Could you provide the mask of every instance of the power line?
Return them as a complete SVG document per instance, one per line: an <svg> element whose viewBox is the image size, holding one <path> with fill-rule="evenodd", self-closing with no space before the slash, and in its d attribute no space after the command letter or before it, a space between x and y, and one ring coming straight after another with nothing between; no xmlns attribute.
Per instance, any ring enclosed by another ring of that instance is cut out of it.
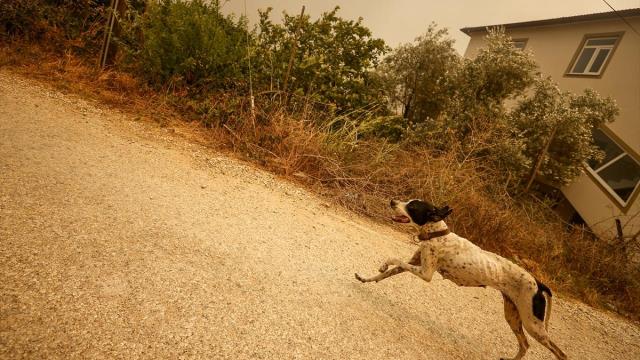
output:
<svg viewBox="0 0 640 360"><path fill-rule="evenodd" d="M605 0L601 0L619 17L639 36L640 36L640 32L633 27L622 15Z"/></svg>

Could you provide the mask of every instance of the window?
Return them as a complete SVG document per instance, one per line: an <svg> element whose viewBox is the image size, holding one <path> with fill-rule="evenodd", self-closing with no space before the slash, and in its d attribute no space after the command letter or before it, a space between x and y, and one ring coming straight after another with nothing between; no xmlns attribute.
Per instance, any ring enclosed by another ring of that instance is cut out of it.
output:
<svg viewBox="0 0 640 360"><path fill-rule="evenodd" d="M517 49L520 50L524 50L526 46L527 43L527 39L513 39L512 42L513 46Z"/></svg>
<svg viewBox="0 0 640 360"><path fill-rule="evenodd" d="M591 75L596 76L602 74L605 67L619 41L621 34L602 36L590 36L586 37L578 51L568 71L569 75Z"/></svg>
<svg viewBox="0 0 640 360"><path fill-rule="evenodd" d="M604 158L600 161L590 160L588 163L589 167L589 171L596 179L621 205L626 206L634 193L638 189L640 182L640 163L628 154L600 129L596 129L593 134L595 143L605 154Z"/></svg>

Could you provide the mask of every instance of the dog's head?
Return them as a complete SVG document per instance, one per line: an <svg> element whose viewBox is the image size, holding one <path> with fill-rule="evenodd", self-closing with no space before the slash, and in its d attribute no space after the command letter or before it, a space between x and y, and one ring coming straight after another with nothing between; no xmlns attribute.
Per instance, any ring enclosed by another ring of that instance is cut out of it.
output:
<svg viewBox="0 0 640 360"><path fill-rule="evenodd" d="M404 202L396 200L391 200L390 206L395 211L395 215L391 217L393 221L401 223L411 223L420 226L424 226L425 224L434 223L445 219L452 211L452 209L445 205L444 207L438 208L427 202L415 199Z"/></svg>

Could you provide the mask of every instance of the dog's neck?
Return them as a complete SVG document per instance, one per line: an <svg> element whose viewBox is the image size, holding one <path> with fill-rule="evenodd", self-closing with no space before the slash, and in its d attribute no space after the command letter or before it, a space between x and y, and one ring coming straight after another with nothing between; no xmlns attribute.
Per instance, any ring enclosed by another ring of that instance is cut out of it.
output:
<svg viewBox="0 0 640 360"><path fill-rule="evenodd" d="M424 232L428 233L432 233L437 232L448 230L448 226L446 224L442 219L441 221L430 223L425 224L422 228Z"/></svg>
<svg viewBox="0 0 640 360"><path fill-rule="evenodd" d="M447 226L445 222L441 220L437 222L425 224L420 230L418 237L421 241L429 240L433 238L444 236L450 233L450 231Z"/></svg>

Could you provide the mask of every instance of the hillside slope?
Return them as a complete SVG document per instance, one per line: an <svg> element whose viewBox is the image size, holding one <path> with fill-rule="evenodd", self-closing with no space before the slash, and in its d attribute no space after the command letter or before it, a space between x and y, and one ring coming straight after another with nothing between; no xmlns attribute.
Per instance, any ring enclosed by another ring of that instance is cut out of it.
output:
<svg viewBox="0 0 640 360"><path fill-rule="evenodd" d="M119 113L58 92L5 71L0 73L0 358L177 358L466 359L495 359L516 354L516 341L503 318L501 294L491 289L460 288L437 276L429 285L406 273L378 284L360 284L352 273L373 274L383 259L392 256L409 257L415 247L404 234L334 208L296 186L183 139L164 128L137 122ZM573 359L640 359L640 328L610 315L556 297L550 330L555 341ZM549 352L533 341L527 359L553 359Z"/></svg>

